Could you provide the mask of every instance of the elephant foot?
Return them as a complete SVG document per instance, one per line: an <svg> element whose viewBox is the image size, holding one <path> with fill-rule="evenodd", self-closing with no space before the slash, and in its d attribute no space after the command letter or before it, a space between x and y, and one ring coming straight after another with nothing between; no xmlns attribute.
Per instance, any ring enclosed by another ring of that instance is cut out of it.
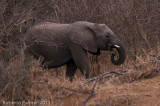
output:
<svg viewBox="0 0 160 106"><path fill-rule="evenodd" d="M88 71L85 75L86 79L90 78L89 77L89 73Z"/></svg>
<svg viewBox="0 0 160 106"><path fill-rule="evenodd" d="M72 83L73 77L74 75L77 69L77 68L73 60L71 60L71 61L67 63L66 76L67 77L69 78Z"/></svg>

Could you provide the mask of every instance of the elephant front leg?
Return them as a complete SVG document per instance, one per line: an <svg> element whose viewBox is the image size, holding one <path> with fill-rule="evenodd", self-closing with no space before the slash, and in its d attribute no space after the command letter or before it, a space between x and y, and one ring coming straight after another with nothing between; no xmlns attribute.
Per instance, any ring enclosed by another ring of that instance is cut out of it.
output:
<svg viewBox="0 0 160 106"><path fill-rule="evenodd" d="M69 77L71 82L73 79L73 77L77 69L77 68L73 60L72 60L68 62L67 65L66 73L66 77Z"/></svg>
<svg viewBox="0 0 160 106"><path fill-rule="evenodd" d="M72 54L72 57L76 65L80 70L83 75L85 70L86 73L85 74L86 79L87 78L89 78L89 71L90 71L88 58L86 52L81 46L74 44L72 45L70 45L70 49Z"/></svg>

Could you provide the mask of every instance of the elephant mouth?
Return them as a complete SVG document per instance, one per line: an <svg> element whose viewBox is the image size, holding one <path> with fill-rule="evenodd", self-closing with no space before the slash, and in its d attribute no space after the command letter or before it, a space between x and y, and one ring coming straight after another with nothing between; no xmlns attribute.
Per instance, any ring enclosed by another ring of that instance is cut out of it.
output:
<svg viewBox="0 0 160 106"><path fill-rule="evenodd" d="M113 51L113 48L120 48L120 46L118 45L109 45L108 48L109 51Z"/></svg>

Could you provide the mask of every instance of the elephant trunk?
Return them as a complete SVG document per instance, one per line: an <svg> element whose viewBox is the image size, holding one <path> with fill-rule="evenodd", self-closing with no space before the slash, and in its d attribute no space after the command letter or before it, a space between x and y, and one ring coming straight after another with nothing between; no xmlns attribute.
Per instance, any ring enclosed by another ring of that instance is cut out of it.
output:
<svg viewBox="0 0 160 106"><path fill-rule="evenodd" d="M125 61L126 57L124 46L120 43L115 45L114 44L113 48L116 48L117 52L118 50L119 57L116 61L115 56L115 54L112 54L111 56L111 60L114 65L120 65Z"/></svg>

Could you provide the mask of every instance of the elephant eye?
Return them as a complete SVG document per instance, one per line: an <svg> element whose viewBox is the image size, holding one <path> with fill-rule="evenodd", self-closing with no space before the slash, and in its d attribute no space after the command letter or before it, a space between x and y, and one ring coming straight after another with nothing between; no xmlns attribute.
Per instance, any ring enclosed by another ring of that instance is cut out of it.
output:
<svg viewBox="0 0 160 106"><path fill-rule="evenodd" d="M108 38L109 38L109 34L106 34L105 37Z"/></svg>

